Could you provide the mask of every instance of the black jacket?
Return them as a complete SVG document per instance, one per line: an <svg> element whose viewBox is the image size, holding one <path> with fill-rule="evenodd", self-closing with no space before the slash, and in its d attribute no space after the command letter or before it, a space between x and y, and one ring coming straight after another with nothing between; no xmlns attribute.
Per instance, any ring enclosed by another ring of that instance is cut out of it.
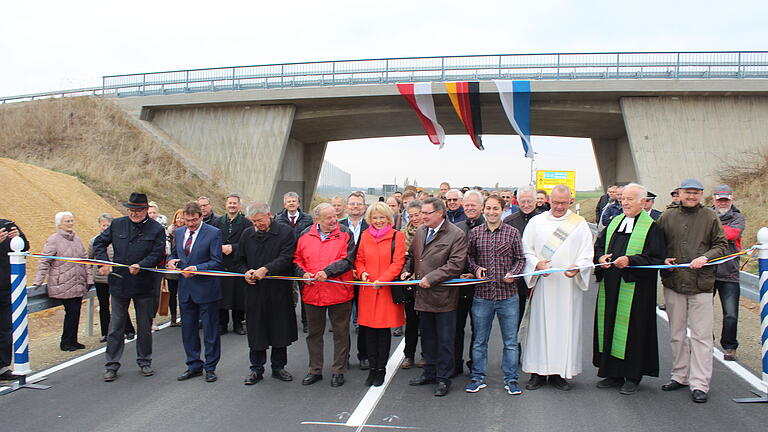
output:
<svg viewBox="0 0 768 432"><path fill-rule="evenodd" d="M10 262L8 253L13 251L10 246L11 239L7 237L4 241L0 242L0 292L4 295L10 295L11 286L10 279ZM22 251L29 251L29 243L25 236L19 227L14 224L6 227L6 231L10 231L10 226L16 226L19 231L19 235L24 241L25 245ZM10 221L5 219L0 219L0 228Z"/></svg>
<svg viewBox="0 0 768 432"><path fill-rule="evenodd" d="M126 216L114 220L109 227L94 239L94 255L97 260L109 260L107 253L107 247L111 244L114 250L113 261L117 263L129 265L138 264L142 267L155 267L163 261L165 254L165 231L161 225L150 218L135 224ZM131 275L127 267L114 267L109 277L110 294L120 298L147 297L152 296L155 283L155 273L143 269L136 275Z"/></svg>
<svg viewBox="0 0 768 432"><path fill-rule="evenodd" d="M485 223L485 219L483 215L479 215L481 216L471 221L469 218L455 224L459 228L463 230L469 240L469 231L474 228Z"/></svg>
<svg viewBox="0 0 768 432"><path fill-rule="evenodd" d="M223 268L227 271L234 271L236 268L236 260L240 239L244 230L254 225L244 215L239 213L230 223L228 215L226 214L213 220L210 224L219 229L222 233L222 245L232 245L232 252L228 255L223 255Z"/></svg>
<svg viewBox="0 0 768 432"><path fill-rule="evenodd" d="M504 219L503 223L510 225L515 228L519 231L521 237L530 219L544 212L540 207L536 207L531 213L526 214L521 211L517 211Z"/></svg>
<svg viewBox="0 0 768 432"><path fill-rule="evenodd" d="M292 225L289 216L288 218L288 213L285 209L279 213L274 217L274 221L292 227L297 238L298 238L305 229L313 224L313 217L309 214L304 212L299 208L297 211L299 216L296 221L295 225Z"/></svg>
<svg viewBox="0 0 768 432"><path fill-rule="evenodd" d="M366 218L362 218L360 222L360 234L357 239L354 238L354 234L352 233L351 229L348 229L348 230L352 236L356 245L359 241L359 239L362 234L369 226L369 225L365 219ZM347 218L340 221L339 220L339 224L345 227L349 228L349 219Z"/></svg>

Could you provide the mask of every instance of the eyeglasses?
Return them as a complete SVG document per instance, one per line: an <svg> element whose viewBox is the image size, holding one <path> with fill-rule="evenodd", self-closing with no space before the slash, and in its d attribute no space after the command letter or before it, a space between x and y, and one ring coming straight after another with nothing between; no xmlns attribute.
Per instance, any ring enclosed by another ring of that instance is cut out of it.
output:
<svg viewBox="0 0 768 432"><path fill-rule="evenodd" d="M351 202L347 204L350 206L355 207L359 206L363 206L366 204L362 203Z"/></svg>

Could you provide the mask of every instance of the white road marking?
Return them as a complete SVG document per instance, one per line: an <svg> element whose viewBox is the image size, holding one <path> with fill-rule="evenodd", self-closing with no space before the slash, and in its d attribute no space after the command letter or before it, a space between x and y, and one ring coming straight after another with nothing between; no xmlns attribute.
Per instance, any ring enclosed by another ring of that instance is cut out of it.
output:
<svg viewBox="0 0 768 432"><path fill-rule="evenodd" d="M714 347L713 357L730 370L756 389L763 392L768 391L765 383L764 383L757 377L747 369L737 362L733 361L725 361L723 352L716 347ZM658 316L665 320L668 323L670 323L666 312L657 308L656 311ZM687 337L690 337L690 329L686 329Z"/></svg>
<svg viewBox="0 0 768 432"><path fill-rule="evenodd" d="M387 362L385 381L382 386L376 387L371 386L350 417L344 425L354 427L358 427L358 432L363 426L370 427L370 425L365 425L366 422L378 403L395 374L399 369L404 357L404 351L405 340L404 336Z"/></svg>
<svg viewBox="0 0 768 432"><path fill-rule="evenodd" d="M360 427L363 428L370 428L393 429L398 429L417 430L421 428L416 427L405 426L387 425L378 425L366 424ZM305 421L300 423L303 425L317 425L340 426L348 426L344 423L334 422L310 421Z"/></svg>

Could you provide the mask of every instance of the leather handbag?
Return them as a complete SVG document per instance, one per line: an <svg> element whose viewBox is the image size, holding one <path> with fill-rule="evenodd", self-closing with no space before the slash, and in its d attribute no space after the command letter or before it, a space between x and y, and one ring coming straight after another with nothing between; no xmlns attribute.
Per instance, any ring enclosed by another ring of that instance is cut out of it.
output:
<svg viewBox="0 0 768 432"><path fill-rule="evenodd" d="M403 285L391 285L390 287L393 303L397 304L401 304L415 301L414 300L413 286ZM392 238L391 249L391 258L390 262L392 262L395 250L395 240L397 236L400 232L396 230Z"/></svg>

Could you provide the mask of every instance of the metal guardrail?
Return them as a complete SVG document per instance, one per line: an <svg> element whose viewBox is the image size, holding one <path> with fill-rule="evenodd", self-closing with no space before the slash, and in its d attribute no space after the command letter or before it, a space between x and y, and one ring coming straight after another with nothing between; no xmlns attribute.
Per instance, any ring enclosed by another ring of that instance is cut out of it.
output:
<svg viewBox="0 0 768 432"><path fill-rule="evenodd" d="M743 79L768 78L768 51L714 51L710 52L634 52L513 54L347 60L241 66L103 76L101 87L0 98L0 103L43 98L89 94L107 96L133 96L232 90L375 84L405 82L486 80L501 79L550 80L633 79Z"/></svg>

